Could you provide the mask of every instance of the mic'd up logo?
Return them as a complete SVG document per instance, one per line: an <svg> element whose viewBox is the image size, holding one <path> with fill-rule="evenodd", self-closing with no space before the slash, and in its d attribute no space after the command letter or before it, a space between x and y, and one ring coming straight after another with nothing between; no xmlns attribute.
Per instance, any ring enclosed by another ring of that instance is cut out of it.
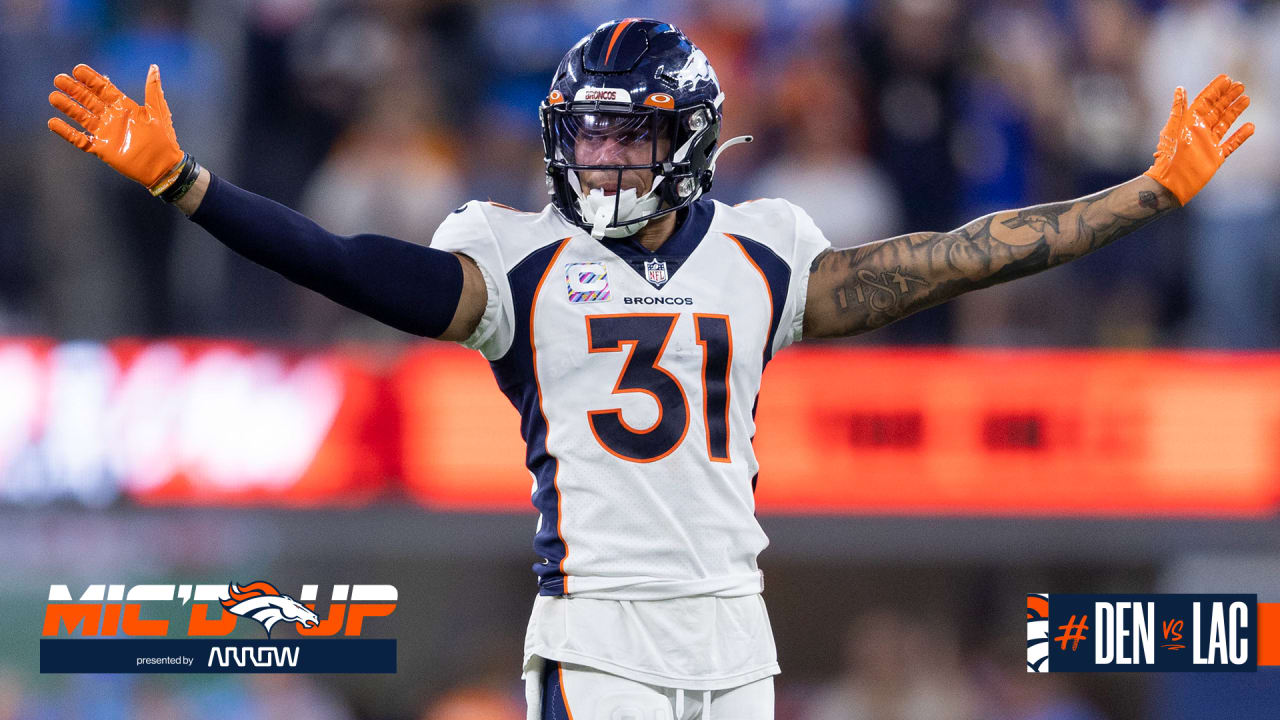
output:
<svg viewBox="0 0 1280 720"><path fill-rule="evenodd" d="M242 588L234 583L229 585L228 590L229 597L220 602L226 611L235 615L249 617L263 625L269 638L272 626L283 620L294 622L302 628L311 628L319 625L319 618L314 612L289 596L281 594L273 585L264 581L257 581Z"/></svg>
<svg viewBox="0 0 1280 720"><path fill-rule="evenodd" d="M299 600L280 592L272 582L258 581L242 586L235 583L212 585L89 585L75 602L67 585L51 585L42 635L145 637L189 636L223 637L231 635L240 616L262 624L269 636L273 627L282 620L294 623L299 635L308 637L361 636L367 619L391 615L397 607L398 593L393 585L333 585L326 616L317 614L318 585L303 584Z"/></svg>
<svg viewBox="0 0 1280 720"><path fill-rule="evenodd" d="M318 584L303 584L297 597L281 592L275 583L259 580L250 583L133 585L91 584L75 600L68 585L51 585L40 641L40 670L46 673L234 672L388 673L396 672L396 639L362 637L370 619L390 616L398 605L398 590L392 585L333 585L327 607L317 608ZM246 618L266 631L266 638L233 637L239 618ZM272 637L281 625L292 628L291 637Z"/></svg>

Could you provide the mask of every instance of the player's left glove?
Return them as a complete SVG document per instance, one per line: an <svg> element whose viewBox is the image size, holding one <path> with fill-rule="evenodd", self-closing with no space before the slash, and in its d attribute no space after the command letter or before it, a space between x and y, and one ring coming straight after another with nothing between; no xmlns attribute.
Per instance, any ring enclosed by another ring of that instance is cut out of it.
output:
<svg viewBox="0 0 1280 720"><path fill-rule="evenodd" d="M145 89L145 104L139 105L122 92L104 76L86 65L80 64L73 69L72 75L60 74L54 77L54 85L61 92L52 92L49 97L50 104L86 129L87 133L76 130L59 117L48 120L49 129L78 148L94 155L123 175L146 186L153 194L168 199L165 193L190 174L195 162L180 149L172 123L172 118L161 88L159 71L156 65L150 66Z"/></svg>
<svg viewBox="0 0 1280 720"><path fill-rule="evenodd" d="M1221 73L1187 106L1185 88L1177 86L1169 119L1160 134L1153 166L1144 173L1172 192L1183 206L1204 187L1229 155L1254 133L1254 123L1247 123L1223 143L1223 137L1250 102L1242 84Z"/></svg>

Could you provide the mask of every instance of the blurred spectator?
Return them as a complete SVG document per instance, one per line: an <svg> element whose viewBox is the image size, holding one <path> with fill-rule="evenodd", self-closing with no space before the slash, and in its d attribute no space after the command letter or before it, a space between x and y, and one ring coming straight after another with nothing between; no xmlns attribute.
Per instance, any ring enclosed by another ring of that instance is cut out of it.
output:
<svg viewBox="0 0 1280 720"><path fill-rule="evenodd" d="M1087 703L1074 688L1072 678L1069 674L1030 673L1016 666L1020 659L1012 654L993 651L979 654L975 667L980 689L980 714L987 720L1107 720L1104 716Z"/></svg>
<svg viewBox="0 0 1280 720"><path fill-rule="evenodd" d="M870 103L871 143L876 159L893 180L905 205L905 221L911 230L946 230L956 225L958 179L949 146L957 113L960 44L954 41L961 22L958 5L944 0L884 0L869 19L873 24L861 26L856 46L866 73Z"/></svg>
<svg viewBox="0 0 1280 720"><path fill-rule="evenodd" d="M964 21L959 4L945 0L880 0L867 14L855 19L853 38L860 65L865 71L871 155L893 182L903 206L903 232L951 230L962 222L958 172L950 149L960 108L960 82L964 44L956 40ZM944 304L876 332L871 341L937 344L949 341L951 308Z"/></svg>
<svg viewBox="0 0 1280 720"><path fill-rule="evenodd" d="M365 103L360 118L336 141L333 151L308 182L298 209L331 231L343 234L378 233L426 245L443 218L454 208L466 201L460 181L462 173L455 159L458 143L434 121L432 98L438 95L427 86L426 79L409 72L376 88ZM407 336L300 287L291 288L298 308L298 337L305 342L320 343L340 338L403 339Z"/></svg>
<svg viewBox="0 0 1280 720"><path fill-rule="evenodd" d="M300 209L330 230L345 234L364 232L385 234L425 245L444 216L465 200L459 181L461 171L456 160L458 141L430 119L430 90L415 82L384 84L369 98L360 118L336 142L332 152L311 178L304 191Z"/></svg>
<svg viewBox="0 0 1280 720"><path fill-rule="evenodd" d="M447 692L432 703L421 715L420 720L522 720L526 715L523 698L513 698L509 694L487 686L464 686Z"/></svg>
<svg viewBox="0 0 1280 720"><path fill-rule="evenodd" d="M780 105L776 100L780 87L778 75L788 57L774 58L767 54L764 47L779 29L768 25L765 3L755 0L736 3L688 3L676 12L676 22L707 56L715 70L725 96L722 140L749 134L755 136L756 142L735 147L718 162L715 184L710 197L732 203L753 199L748 190L756 170L780 143L785 128L778 127L777 111Z"/></svg>
<svg viewBox="0 0 1280 720"><path fill-rule="evenodd" d="M4 667L0 665L0 720L15 720L22 717L24 702L23 684L17 676Z"/></svg>
<svg viewBox="0 0 1280 720"><path fill-rule="evenodd" d="M185 676L108 674L60 676L56 681L33 683L24 688L20 678L0 676L0 718L57 718L67 720L114 718L164 718L168 720L198 720L215 717L233 717L248 720L275 718L305 718L309 720L353 720L355 716L332 687L306 675L280 674L221 676Z"/></svg>
<svg viewBox="0 0 1280 720"><path fill-rule="evenodd" d="M836 248L846 248L899 234L902 222L897 192L885 174L865 155L865 124L860 107L843 63L831 51L797 57L783 72L777 97L777 120L787 133L773 162L757 171L750 196L786 198L804 208Z"/></svg>
<svg viewBox="0 0 1280 720"><path fill-rule="evenodd" d="M1146 31L1146 20L1135 6L1124 0L1088 0L1071 5L1077 41L1066 79L1067 103L1063 110L1063 166L1071 168L1072 185L1059 194L1074 197L1091 194L1131 179L1149 166L1157 135L1145 127L1146 104L1137 72L1137 58L1142 44L1132 41ZM1060 308L1060 322L1069 323L1071 332L1060 343L1147 347L1160 341L1158 323L1168 312L1168 288L1177 274L1173 224L1167 221L1140 232L1069 268L1065 280L1095 299L1091 303Z"/></svg>
<svg viewBox="0 0 1280 720"><path fill-rule="evenodd" d="M266 718L306 718L310 720L352 720L353 714L343 703L331 685L325 685L312 676L291 674L261 674L250 676L250 696L253 700L253 709L250 714ZM163 717L157 714L150 715L139 714L139 717Z"/></svg>
<svg viewBox="0 0 1280 720"><path fill-rule="evenodd" d="M913 720L917 718L936 720L965 720L978 717L976 693L960 665L956 638L949 625L934 619L922 619L916 613L908 614L896 609L881 609L862 613L854 619L847 633L844 647L845 669L842 676L816 695L805 720Z"/></svg>
<svg viewBox="0 0 1280 720"><path fill-rule="evenodd" d="M1124 0L1083 0L1070 6L1077 44L1071 51L1062 93L1054 93L1060 101L1050 110L1058 121L1045 141L1061 143L1063 159L1073 171L1075 186L1066 190L1075 195L1083 195L1129 180L1150 165L1155 140L1146 125L1148 110L1138 74L1137 58L1142 44L1133 42L1135 35L1143 35L1147 21L1134 5Z"/></svg>

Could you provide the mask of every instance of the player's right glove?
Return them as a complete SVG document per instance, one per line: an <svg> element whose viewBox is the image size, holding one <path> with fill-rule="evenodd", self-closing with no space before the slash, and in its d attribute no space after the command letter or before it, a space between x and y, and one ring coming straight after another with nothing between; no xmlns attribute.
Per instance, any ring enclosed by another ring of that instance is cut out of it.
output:
<svg viewBox="0 0 1280 720"><path fill-rule="evenodd" d="M1185 88L1177 86L1169 119L1160 134L1153 166L1144 173L1172 192L1183 206L1206 185L1228 156L1255 132L1253 123L1247 123L1223 143L1223 137L1250 102L1242 83L1234 82L1224 73L1215 78L1187 107Z"/></svg>
<svg viewBox="0 0 1280 720"><path fill-rule="evenodd" d="M153 194L167 200L194 181L199 166L180 149L172 123L172 118L162 91L158 67L151 64L146 83L144 105L139 105L124 94L105 77L85 64L78 64L70 75L60 73L53 79L57 90L49 95L51 105L82 126L88 133L76 130L61 118L51 118L48 122L49 129L78 148L96 156L119 173L147 187Z"/></svg>

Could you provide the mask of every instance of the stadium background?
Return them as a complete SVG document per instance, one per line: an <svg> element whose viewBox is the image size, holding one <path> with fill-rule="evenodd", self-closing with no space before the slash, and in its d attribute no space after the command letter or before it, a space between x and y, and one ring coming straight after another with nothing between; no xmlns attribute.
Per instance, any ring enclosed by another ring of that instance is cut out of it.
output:
<svg viewBox="0 0 1280 720"><path fill-rule="evenodd" d="M374 231L425 243L448 210L475 196L527 208L544 204L536 105L563 50L604 19L637 14L677 22L709 55L727 91L725 137L752 132L759 142L725 154L712 196L727 202L781 195L806 208L838 247L910 231L947 229L992 210L1077 197L1145 170L1175 84L1195 91L1222 70L1247 83L1258 133L1190 207L1076 264L967 297L859 339L788 349L768 372L761 401L761 519L774 542L761 558L780 655L778 718L1186 718L1275 716L1278 676L1027 676L1019 621L1023 592L1253 591L1280 602L1280 399L1280 309L1280 3L1116 0L681 2L433 2L0 0L0 370L0 717L522 718L518 659L533 588L527 479L508 458L519 426L476 356L375 325L236 257L171 210L46 132L52 75L87 61L139 98L148 63L159 63L183 148L229 180L302 210L336 232ZM397 585L401 605L376 631L401 643L397 676L38 676L37 639L49 583L250 581L261 577L281 585L375 582ZM977 438L958 450L948 438Z"/></svg>

